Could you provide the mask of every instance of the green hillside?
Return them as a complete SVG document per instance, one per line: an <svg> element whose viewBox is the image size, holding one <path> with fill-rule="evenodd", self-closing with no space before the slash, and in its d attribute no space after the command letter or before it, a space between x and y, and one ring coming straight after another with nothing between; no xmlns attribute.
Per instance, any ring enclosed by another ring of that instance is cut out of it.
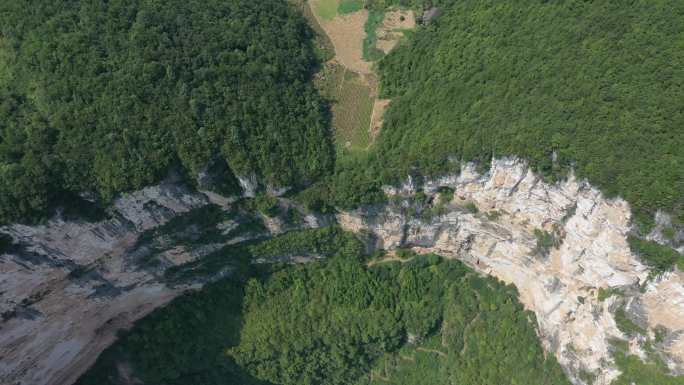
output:
<svg viewBox="0 0 684 385"><path fill-rule="evenodd" d="M684 148L684 42L684 3L676 0L617 2L575 1L517 1L464 0L451 2L437 20L416 32L410 42L389 54L379 65L384 95L393 98L375 152L363 170L351 167L369 183L396 181L410 173L433 175L459 168L447 158L479 161L486 165L493 156L518 155L530 160L533 167L553 181L565 176L571 167L610 196L623 196L630 202L643 223L659 208L675 213L684 222ZM343 203L361 200L356 196Z"/></svg>
<svg viewBox="0 0 684 385"><path fill-rule="evenodd" d="M372 53L386 7L441 8L441 16L405 35L407 40L374 64L381 81L381 97L392 99L379 137L371 144L365 130L374 93L340 86L359 79L330 71L318 74L334 88L320 91L358 106L337 111L341 126L337 140L350 143L348 154L336 160L331 131L333 100L325 100L314 87L311 77L320 66L305 19L285 0L10 0L0 2L0 224L40 221L65 204L96 212L119 196L177 174L185 183L196 184L197 175L208 170L216 177L214 188L225 195L239 192L236 176L256 175L262 185L295 187L289 198L320 214L385 201L381 185L458 171L463 162L476 161L484 172L493 157L520 156L552 184L567 177L571 169L610 196L627 198L643 231L649 228L658 209L674 214L671 236L684 222L684 2L678 0L585 1L403 0L329 1L314 10L326 18L367 8L371 16L364 50ZM401 250L392 261L379 251L372 263L356 235L330 227L235 243L157 276L159 282L176 285L230 271L228 277L182 296L119 333L118 339L76 383L82 385L133 383L173 385L200 384L311 385L450 384L569 385L554 355L543 352L533 315L519 303L516 289L491 277L480 276L460 262ZM204 244L238 230L263 227L252 219L242 222L217 206L206 206L139 235L143 246L171 230L221 221L225 227L209 229L190 241ZM615 383L681 383L655 355L644 362L617 345L612 352L622 373ZM630 233L628 244L656 274L684 264L677 251ZM304 220L298 209L261 191L255 199L234 203L233 210L275 216L281 207L293 223L265 220L274 231ZM254 264L255 258L274 259L285 256L314 256L326 259L304 264ZM17 247L9 237L0 236L0 253ZM621 310L622 327L638 327ZM539 245L555 243L538 230ZM85 196L96 203L84 208Z"/></svg>
<svg viewBox="0 0 684 385"><path fill-rule="evenodd" d="M19 0L0 3L0 221L26 221L48 213L67 196L93 191L106 203L122 191L134 190L161 180L172 169L179 169L191 179L210 162L226 160L235 175L256 174L264 181L277 186L302 184L317 179L332 167L334 159L324 104L309 81L316 60L310 40L311 34L304 18L284 2L277 0L250 1L244 0L101 1L97 0L35 1Z"/></svg>

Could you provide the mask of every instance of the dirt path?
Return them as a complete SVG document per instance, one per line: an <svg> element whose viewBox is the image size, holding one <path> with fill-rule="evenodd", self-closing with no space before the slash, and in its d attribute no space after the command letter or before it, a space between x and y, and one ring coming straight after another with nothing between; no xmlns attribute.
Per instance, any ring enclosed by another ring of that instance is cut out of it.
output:
<svg viewBox="0 0 684 385"><path fill-rule="evenodd" d="M386 108L388 107L391 100L389 99L375 99L373 109L369 131L370 133L371 143L373 143L379 134L383 124L383 119Z"/></svg>
<svg viewBox="0 0 684 385"><path fill-rule="evenodd" d="M413 356L399 355L400 358L406 361L415 362L415 358Z"/></svg>
<svg viewBox="0 0 684 385"><path fill-rule="evenodd" d="M464 329L463 333L463 337L464 343L462 348L460 352L460 355L464 355L467 350L468 344L468 338L467 334L469 333L469 329L472 328L473 323L474 323L478 321L480 317L480 313L478 311L478 313L468 324ZM478 298L478 303L479 301L479 296Z"/></svg>
<svg viewBox="0 0 684 385"><path fill-rule="evenodd" d="M434 349L422 348L424 347L419 347L415 349L418 351L432 353L438 354L440 356L446 358L447 356L447 354L441 351Z"/></svg>
<svg viewBox="0 0 684 385"><path fill-rule="evenodd" d="M370 261L365 265L369 267L376 265L393 262L396 262L405 263L410 261L414 258L407 258L405 259L399 258L396 254L394 250L388 252L386 256L383 259Z"/></svg>

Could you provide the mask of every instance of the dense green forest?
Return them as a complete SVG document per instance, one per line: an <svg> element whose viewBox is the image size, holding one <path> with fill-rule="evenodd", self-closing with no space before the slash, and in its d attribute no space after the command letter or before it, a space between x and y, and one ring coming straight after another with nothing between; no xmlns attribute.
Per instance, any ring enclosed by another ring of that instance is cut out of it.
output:
<svg viewBox="0 0 684 385"><path fill-rule="evenodd" d="M275 186L306 184L331 170L334 161L325 105L309 80L317 61L311 43L311 31L302 16L282 0L175 0L164 2L148 0L95 0L35 1L19 0L0 3L0 222L25 221L48 213L53 206L78 193L93 192L105 203L121 192L136 189L162 179L173 168L182 170L191 180L208 165L226 161L236 175L255 174Z"/></svg>
<svg viewBox="0 0 684 385"><path fill-rule="evenodd" d="M121 194L159 181L177 171L191 184L204 170L215 176L212 187L227 195L239 190L235 175L254 175L274 186L311 186L294 197L312 210L325 212L383 201L382 184L395 183L409 175L433 176L458 170L462 161L478 161L484 170L493 156L520 155L551 182L563 179L572 168L611 196L623 196L633 205L638 222L647 226L658 208L674 213L679 224L684 223L684 28L684 2L673 0L617 2L568 1L418 0L365 0L373 18L368 29L381 23L385 7L402 6L421 10L437 4L445 12L384 58L372 57L374 39L366 39L367 57L377 59L383 97L393 98L380 135L370 151L335 162L327 106L309 80L319 63L312 45L312 33L302 17L283 0L130 0L67 0L56 2L19 0L0 3L0 222L31 221L51 214L56 206L73 204L85 192L104 205ZM231 263L233 276L184 296L140 321L117 341L79 381L78 385L115 384L125 367L146 384L182 385L189 384L399 384L569 384L555 358L544 354L534 328L534 315L520 306L515 288L476 274L459 262L406 253L404 261L368 264L357 237L332 226L224 248L200 260L167 270L163 279L172 285L210 276ZM646 381L677 383L658 362L644 362L617 349L614 356L623 373L616 384ZM629 244L657 273L684 264L674 250L630 236ZM197 222L216 223L227 218L218 206L210 206L141 235L139 242L150 242L159 234ZM327 261L298 266L280 264L257 266L250 261L299 255L329 257ZM273 217L280 209L277 199L262 193L243 207ZM221 237L216 230L203 232L191 242L203 242ZM240 231L262 230L257 222L244 222ZM538 233L541 248L554 242L546 234ZM13 247L10 239L0 236L0 251ZM358 10L359 2L349 2L342 11Z"/></svg>
<svg viewBox="0 0 684 385"><path fill-rule="evenodd" d="M382 377L390 377L390 383L419 384L568 384L560 367L553 358L546 359L530 320L531 315L517 302L517 291L490 278L480 278L459 262L445 260L434 256L416 256L409 262L380 263L369 268L348 259L337 259L321 265L309 265L277 273L265 281L251 280L247 285L245 297L245 319L238 346L229 349L229 354L250 373L278 384L370 384L380 371ZM395 353L403 345L414 347L416 354L429 354L433 365L426 367L408 364L410 376L396 364L388 365L389 356L400 359ZM429 344L430 336L437 343ZM405 345L409 337L413 343Z"/></svg>
<svg viewBox="0 0 684 385"><path fill-rule="evenodd" d="M351 206L368 199L358 195L376 193L380 182L395 182L409 174L433 175L458 169L458 163L447 160L480 161L485 167L493 156L519 155L529 160L534 168L552 181L564 177L571 167L610 196L622 195L631 203L639 219L646 225L658 207L675 213L681 223L684 219L684 114L679 101L684 100L684 3L679 0L615 2L583 1L533 1L507 2L483 0L443 1L443 15L428 26L419 28L408 43L390 53L379 65L384 96L394 99L385 116L384 126L368 164L339 167L343 177L331 187L336 204ZM350 185L370 186L356 190Z"/></svg>
<svg viewBox="0 0 684 385"><path fill-rule="evenodd" d="M406 384L426 383L408 379L433 378L440 383L497 384L569 384L553 356L545 358L533 326L534 317L517 302L517 291L491 278L480 277L460 262L448 261L436 256L404 255L408 262L379 263L367 268L359 243L352 235L331 228L290 234L249 247L249 253L254 257L293 253L325 253L332 256L328 261L299 265L250 266L248 260L240 275L207 286L201 291L183 296L139 322L101 355L97 363L79 380L78 385L117 383L121 365L130 365L133 376L148 384L182 385L191 383L212 384L372 384L378 373ZM396 360L409 349L419 362L430 360L431 366L397 365ZM337 240L335 246L321 245L326 240ZM412 377L403 377L409 370Z"/></svg>
<svg viewBox="0 0 684 385"><path fill-rule="evenodd" d="M684 99L683 3L673 0L632 2L628 8L621 4L582 1L505 3L486 0L376 0L363 2L373 12L397 5L421 10L438 5L444 13L434 22L422 27L378 64L383 95L393 99L374 149L368 155L335 163L326 105L310 83L310 75L318 64L311 42L312 33L299 13L282 0L178 1L162 4L148 0L132 1L71 0L60 2L3 2L0 12L0 222L28 220L51 213L53 206L67 204L79 194L92 192L105 204L119 193L154 183L178 168L192 181L199 171L217 169L223 192L237 189L234 176L254 173L273 185L307 185L321 179L308 194L313 208L351 207L383 200L380 185L399 181L408 174L434 175L458 169L458 161L478 160L485 167L492 156L521 155L551 181L563 178L572 167L611 196L622 195L632 204L639 223L649 225L656 208L672 212L680 223L684 220L684 113L676 101Z"/></svg>
<svg viewBox="0 0 684 385"><path fill-rule="evenodd" d="M632 204L636 222L647 232L658 208L673 213L675 223L684 224L684 113L673 100L684 99L684 49L683 4L672 0L657 2L638 1L628 6L581 1L504 3L490 1L414 0L366 0L366 7L374 11L393 6L411 7L418 12L436 5L444 12L436 21L412 34L408 45L401 46L379 64L383 93L394 100L377 144L367 157L338 160L335 176L302 195L312 208L352 208L385 200L380 188L385 183L394 183L408 175L432 175L459 170L459 161L478 161L485 171L492 156L519 155L529 160L534 168L551 182L564 178L571 168L612 197L622 195Z"/></svg>

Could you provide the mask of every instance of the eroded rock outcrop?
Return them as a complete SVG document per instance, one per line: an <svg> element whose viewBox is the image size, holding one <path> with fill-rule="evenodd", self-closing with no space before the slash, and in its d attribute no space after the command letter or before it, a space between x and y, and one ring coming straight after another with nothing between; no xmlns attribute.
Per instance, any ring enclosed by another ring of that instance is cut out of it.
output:
<svg viewBox="0 0 684 385"><path fill-rule="evenodd" d="M111 219L98 223L83 223L55 220L43 226L28 226L16 225L4 228L3 232L12 236L21 249L0 256L0 308L4 319L0 327L0 382L7 384L63 384L75 380L82 371L81 367L90 365L99 352L113 340L115 331L167 302L178 294L177 290L158 284L153 273L137 268L126 253L134 246L140 233L164 223L174 216L207 204L206 199L176 186L168 185L143 190L116 202L115 214ZM90 274L93 279L83 279Z"/></svg>
<svg viewBox="0 0 684 385"><path fill-rule="evenodd" d="M681 272L670 273L643 286L649 278L649 271L630 250L626 239L630 228L630 212L627 203L619 199L607 199L597 190L573 177L551 186L533 173L524 162L513 159L494 160L490 173L480 176L472 165L465 166L459 176L445 177L416 186L411 180L400 188L387 188L386 192L395 197L390 204L340 214L337 219L344 228L354 231L368 230L376 236L379 248L411 247L420 252L431 252L463 260L474 269L518 286L521 302L536 314L540 335L547 350L554 353L575 383L583 383L579 376L580 372L591 373L596 377L595 384L608 384L619 375L611 354L613 338L631 339L632 354L643 355L638 336L629 338L617 327L614 313L618 306L625 306L632 319L653 330L659 324L668 330L669 340L664 348L672 370L681 369L684 356L684 291ZM437 190L446 186L454 191L452 200L417 208L411 198L419 191L440 200ZM599 298L599 289L619 289L622 295Z"/></svg>
<svg viewBox="0 0 684 385"><path fill-rule="evenodd" d="M521 302L536 314L540 336L547 351L554 353L576 384L581 384L580 373L590 373L596 377L595 384L608 384L620 374L611 355L613 337L630 341L631 353L644 357L643 340L653 340L655 329L662 335L657 347L673 372L682 372L684 359L684 274L675 271L655 278L630 250L625 237L631 231L629 206L623 201L606 199L598 190L574 178L550 186L529 170L524 162L513 159L494 160L490 173L480 176L470 164L459 174L417 184L412 179L399 188L387 187L390 203L338 214L337 221L347 230L371 234L377 248L411 247L418 252L431 252L462 260L483 274L491 274L518 287ZM172 183L140 190L117 201L110 219L95 223L54 220L42 226L12 226L0 228L0 233L9 234L17 245L0 257L0 384L42 384L69 385L93 363L99 353L114 340L116 331L125 327L189 289L200 287L204 282L230 274L230 265L205 277L173 284L164 277L169 268L207 259L226 246L295 229L330 225L330 218L305 214L295 227L282 218L268 218L241 210L235 201L215 194L194 192ZM617 326L615 313L621 308L635 324L647 331L645 335L628 336ZM279 200L285 211L297 207L283 199Z"/></svg>
<svg viewBox="0 0 684 385"><path fill-rule="evenodd" d="M267 237L296 228L318 226L322 220L314 216L293 227L278 218L267 218L257 213L246 213L231 205L233 201L214 194L195 192L175 184L163 184L130 194L116 201L109 219L95 223L54 219L41 226L16 225L0 228L0 232L12 237L16 245L0 255L0 383L16 385L71 385L95 360L101 351L113 342L118 329L130 327L132 323L186 291L201 287L204 283L231 274L230 264L205 276L182 282L171 282L165 275L168 269L202 259L220 251L223 247L259 237Z"/></svg>

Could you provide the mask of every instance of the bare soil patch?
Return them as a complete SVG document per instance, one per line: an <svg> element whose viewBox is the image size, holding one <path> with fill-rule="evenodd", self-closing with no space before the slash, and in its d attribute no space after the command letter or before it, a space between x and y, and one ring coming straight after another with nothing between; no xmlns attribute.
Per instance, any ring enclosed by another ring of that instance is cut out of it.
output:
<svg viewBox="0 0 684 385"><path fill-rule="evenodd" d="M320 17L314 12L319 23L332 42L335 48L336 58L341 64L350 70L362 74L367 74L371 73L371 63L367 62L363 60L363 41L366 37L364 26L368 18L368 11L364 9L360 11L344 15L338 15L329 20ZM313 9L317 9L321 0L311 0L309 3Z"/></svg>
<svg viewBox="0 0 684 385"><path fill-rule="evenodd" d="M363 59L363 47L366 36L365 27L370 13L365 9L347 14L337 14L333 17L321 14L320 10L330 8L330 2L339 3L333 0L309 0L308 4L309 8L305 14L310 17L317 30L321 29L327 37L327 41L334 47L334 59L326 63L324 70L317 77L317 84L325 96L332 101L333 126L337 143L346 150L364 150L377 138L383 124L383 115L391 100L378 98L378 83L372 67L372 63ZM377 29L377 47L387 54L403 37L403 31L415 28L416 22L414 13L409 10L394 9L386 12L381 27Z"/></svg>
<svg viewBox="0 0 684 385"><path fill-rule="evenodd" d="M386 12L382 26L377 31L377 40L376 47L385 53L389 53L398 43L403 37L403 31L415 29L416 25L416 20L413 11L409 10L394 9Z"/></svg>
<svg viewBox="0 0 684 385"><path fill-rule="evenodd" d="M371 119L370 131L370 135L371 143L375 141L380 132L381 128L383 124L383 119L385 111L391 101L390 99L375 99Z"/></svg>

